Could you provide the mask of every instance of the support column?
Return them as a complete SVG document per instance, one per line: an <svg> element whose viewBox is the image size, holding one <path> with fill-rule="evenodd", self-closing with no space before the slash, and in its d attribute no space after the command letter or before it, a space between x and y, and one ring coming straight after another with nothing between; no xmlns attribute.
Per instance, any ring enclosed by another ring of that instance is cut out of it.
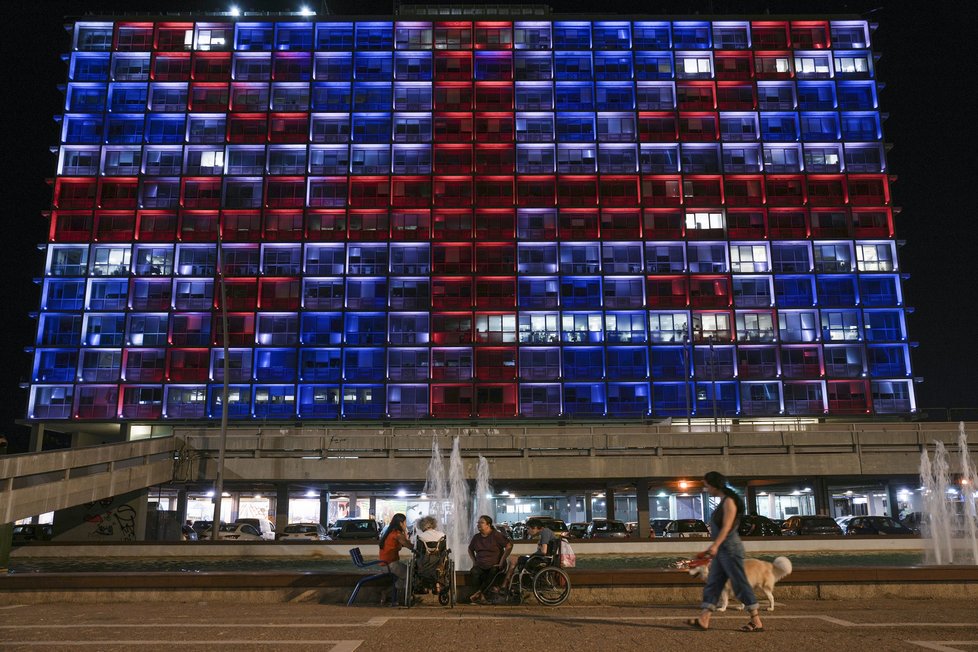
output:
<svg viewBox="0 0 978 652"><path fill-rule="evenodd" d="M188 495L185 488L177 491L177 502L176 509L180 526L182 527L187 520L188 500Z"/></svg>
<svg viewBox="0 0 978 652"><path fill-rule="evenodd" d="M758 513L757 508L757 490L755 486L748 484L746 487L746 509L747 513L756 515Z"/></svg>
<svg viewBox="0 0 978 652"><path fill-rule="evenodd" d="M614 490L611 486L606 489L606 518L610 520L615 519L615 495Z"/></svg>
<svg viewBox="0 0 978 652"><path fill-rule="evenodd" d="M813 492L814 490L815 510L817 515L830 515L830 498L826 480L822 477L816 477L814 480Z"/></svg>
<svg viewBox="0 0 978 652"><path fill-rule="evenodd" d="M886 514L899 521L900 516L899 507L899 500L896 488L892 482L887 482L885 487L887 498L887 507Z"/></svg>
<svg viewBox="0 0 978 652"><path fill-rule="evenodd" d="M36 423L31 426L28 452L41 452L43 449L43 444L45 429L43 423Z"/></svg>
<svg viewBox="0 0 978 652"><path fill-rule="evenodd" d="M644 541L650 539L650 501L649 497L650 481L648 478L640 478L636 482L637 518L637 531L639 540Z"/></svg>
<svg viewBox="0 0 978 652"><path fill-rule="evenodd" d="M369 499L368 517L377 520L377 499L375 495L371 495Z"/></svg>
<svg viewBox="0 0 978 652"><path fill-rule="evenodd" d="M584 507L585 521L589 522L593 520L592 494L589 490L584 493Z"/></svg>
<svg viewBox="0 0 978 652"><path fill-rule="evenodd" d="M329 522L329 505L330 495L328 489L324 489L320 491L319 502L319 522L325 529Z"/></svg>
<svg viewBox="0 0 978 652"><path fill-rule="evenodd" d="M357 496L356 492L349 492L348 505L348 511L347 516L350 518L355 518L359 517L357 505Z"/></svg>
<svg viewBox="0 0 978 652"><path fill-rule="evenodd" d="M282 533L289 524L289 486L285 483L276 483L276 507L274 524L276 533Z"/></svg>

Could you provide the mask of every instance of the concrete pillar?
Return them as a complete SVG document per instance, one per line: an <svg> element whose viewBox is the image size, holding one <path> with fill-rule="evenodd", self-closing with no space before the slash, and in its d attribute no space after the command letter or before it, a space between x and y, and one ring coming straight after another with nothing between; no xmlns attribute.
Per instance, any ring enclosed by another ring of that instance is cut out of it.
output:
<svg viewBox="0 0 978 652"><path fill-rule="evenodd" d="M377 499L375 495L371 495L369 499L368 517L372 518L377 519Z"/></svg>
<svg viewBox="0 0 978 652"><path fill-rule="evenodd" d="M329 519L329 505L330 495L328 489L322 489L319 498L320 499L319 506L319 522L324 528L328 525Z"/></svg>
<svg viewBox="0 0 978 652"><path fill-rule="evenodd" d="M757 514L757 488L749 484L746 486L746 495L745 499L746 505L746 512L750 514Z"/></svg>
<svg viewBox="0 0 978 652"><path fill-rule="evenodd" d="M146 528L148 511L149 495L149 490L147 489L140 492L135 502L135 521L134 525L135 531L135 541L146 541Z"/></svg>
<svg viewBox="0 0 978 652"><path fill-rule="evenodd" d="M180 525L182 526L187 520L188 500L188 495L186 489L180 489L177 493L177 504L176 509Z"/></svg>
<svg viewBox="0 0 978 652"><path fill-rule="evenodd" d="M357 505L357 499L358 497L356 492L351 491L348 495L349 495L348 501L348 518L354 518L359 517Z"/></svg>
<svg viewBox="0 0 978 652"><path fill-rule="evenodd" d="M606 490L606 518L610 520L615 519L615 493L613 487L608 487Z"/></svg>
<svg viewBox="0 0 978 652"><path fill-rule="evenodd" d="M584 493L584 507L585 521L589 522L593 520L592 494L589 490Z"/></svg>
<svg viewBox="0 0 978 652"><path fill-rule="evenodd" d="M831 503L827 483L824 477L816 477L814 480L813 492L814 490L815 510L817 515L830 515L830 507Z"/></svg>
<svg viewBox="0 0 978 652"><path fill-rule="evenodd" d="M285 483L276 483L276 505L274 525L276 533L282 533L289 523L289 486Z"/></svg>
<svg viewBox="0 0 978 652"><path fill-rule="evenodd" d="M43 449L43 444L45 428L43 423L36 423L31 426L28 452L41 452Z"/></svg>
<svg viewBox="0 0 978 652"><path fill-rule="evenodd" d="M650 482L649 478L640 478L636 482L637 518L637 531L639 540L643 541L649 539L650 533L650 502L649 498Z"/></svg>
<svg viewBox="0 0 978 652"><path fill-rule="evenodd" d="M887 498L887 507L886 514L899 521L899 500L896 487L893 483L887 482L885 487Z"/></svg>

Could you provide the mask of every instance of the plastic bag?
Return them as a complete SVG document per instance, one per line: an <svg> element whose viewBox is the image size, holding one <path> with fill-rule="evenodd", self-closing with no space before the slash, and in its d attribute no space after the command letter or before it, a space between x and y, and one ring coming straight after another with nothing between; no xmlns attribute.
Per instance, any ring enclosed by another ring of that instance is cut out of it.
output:
<svg viewBox="0 0 978 652"><path fill-rule="evenodd" d="M576 555L570 544L562 540L560 548L560 566L563 568L574 568L576 565Z"/></svg>

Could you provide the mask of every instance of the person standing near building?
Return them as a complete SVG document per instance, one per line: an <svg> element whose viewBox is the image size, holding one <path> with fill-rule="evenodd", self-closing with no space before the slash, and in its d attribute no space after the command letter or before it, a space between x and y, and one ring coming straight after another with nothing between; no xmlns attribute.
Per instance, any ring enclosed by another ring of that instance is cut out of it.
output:
<svg viewBox="0 0 978 652"><path fill-rule="evenodd" d="M712 515L710 527L714 540L707 550L699 554L698 558L712 559L703 593L702 611L699 617L687 621L688 625L700 630L709 629L710 621L728 580L737 599L741 601L750 615L750 621L740 629L745 632L763 632L764 627L759 615L759 605L744 569L744 546L738 534L738 525L746 507L739 496L728 484L726 477L718 472L712 471L704 475L704 486L711 496L720 498L720 503Z"/></svg>

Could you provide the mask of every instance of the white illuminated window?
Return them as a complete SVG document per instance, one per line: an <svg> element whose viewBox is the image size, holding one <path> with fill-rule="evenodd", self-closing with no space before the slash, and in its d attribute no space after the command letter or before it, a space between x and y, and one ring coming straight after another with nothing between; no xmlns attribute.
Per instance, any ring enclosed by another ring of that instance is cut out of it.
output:
<svg viewBox="0 0 978 652"><path fill-rule="evenodd" d="M724 215L720 212L696 212L686 214L686 225L687 229L724 229Z"/></svg>

